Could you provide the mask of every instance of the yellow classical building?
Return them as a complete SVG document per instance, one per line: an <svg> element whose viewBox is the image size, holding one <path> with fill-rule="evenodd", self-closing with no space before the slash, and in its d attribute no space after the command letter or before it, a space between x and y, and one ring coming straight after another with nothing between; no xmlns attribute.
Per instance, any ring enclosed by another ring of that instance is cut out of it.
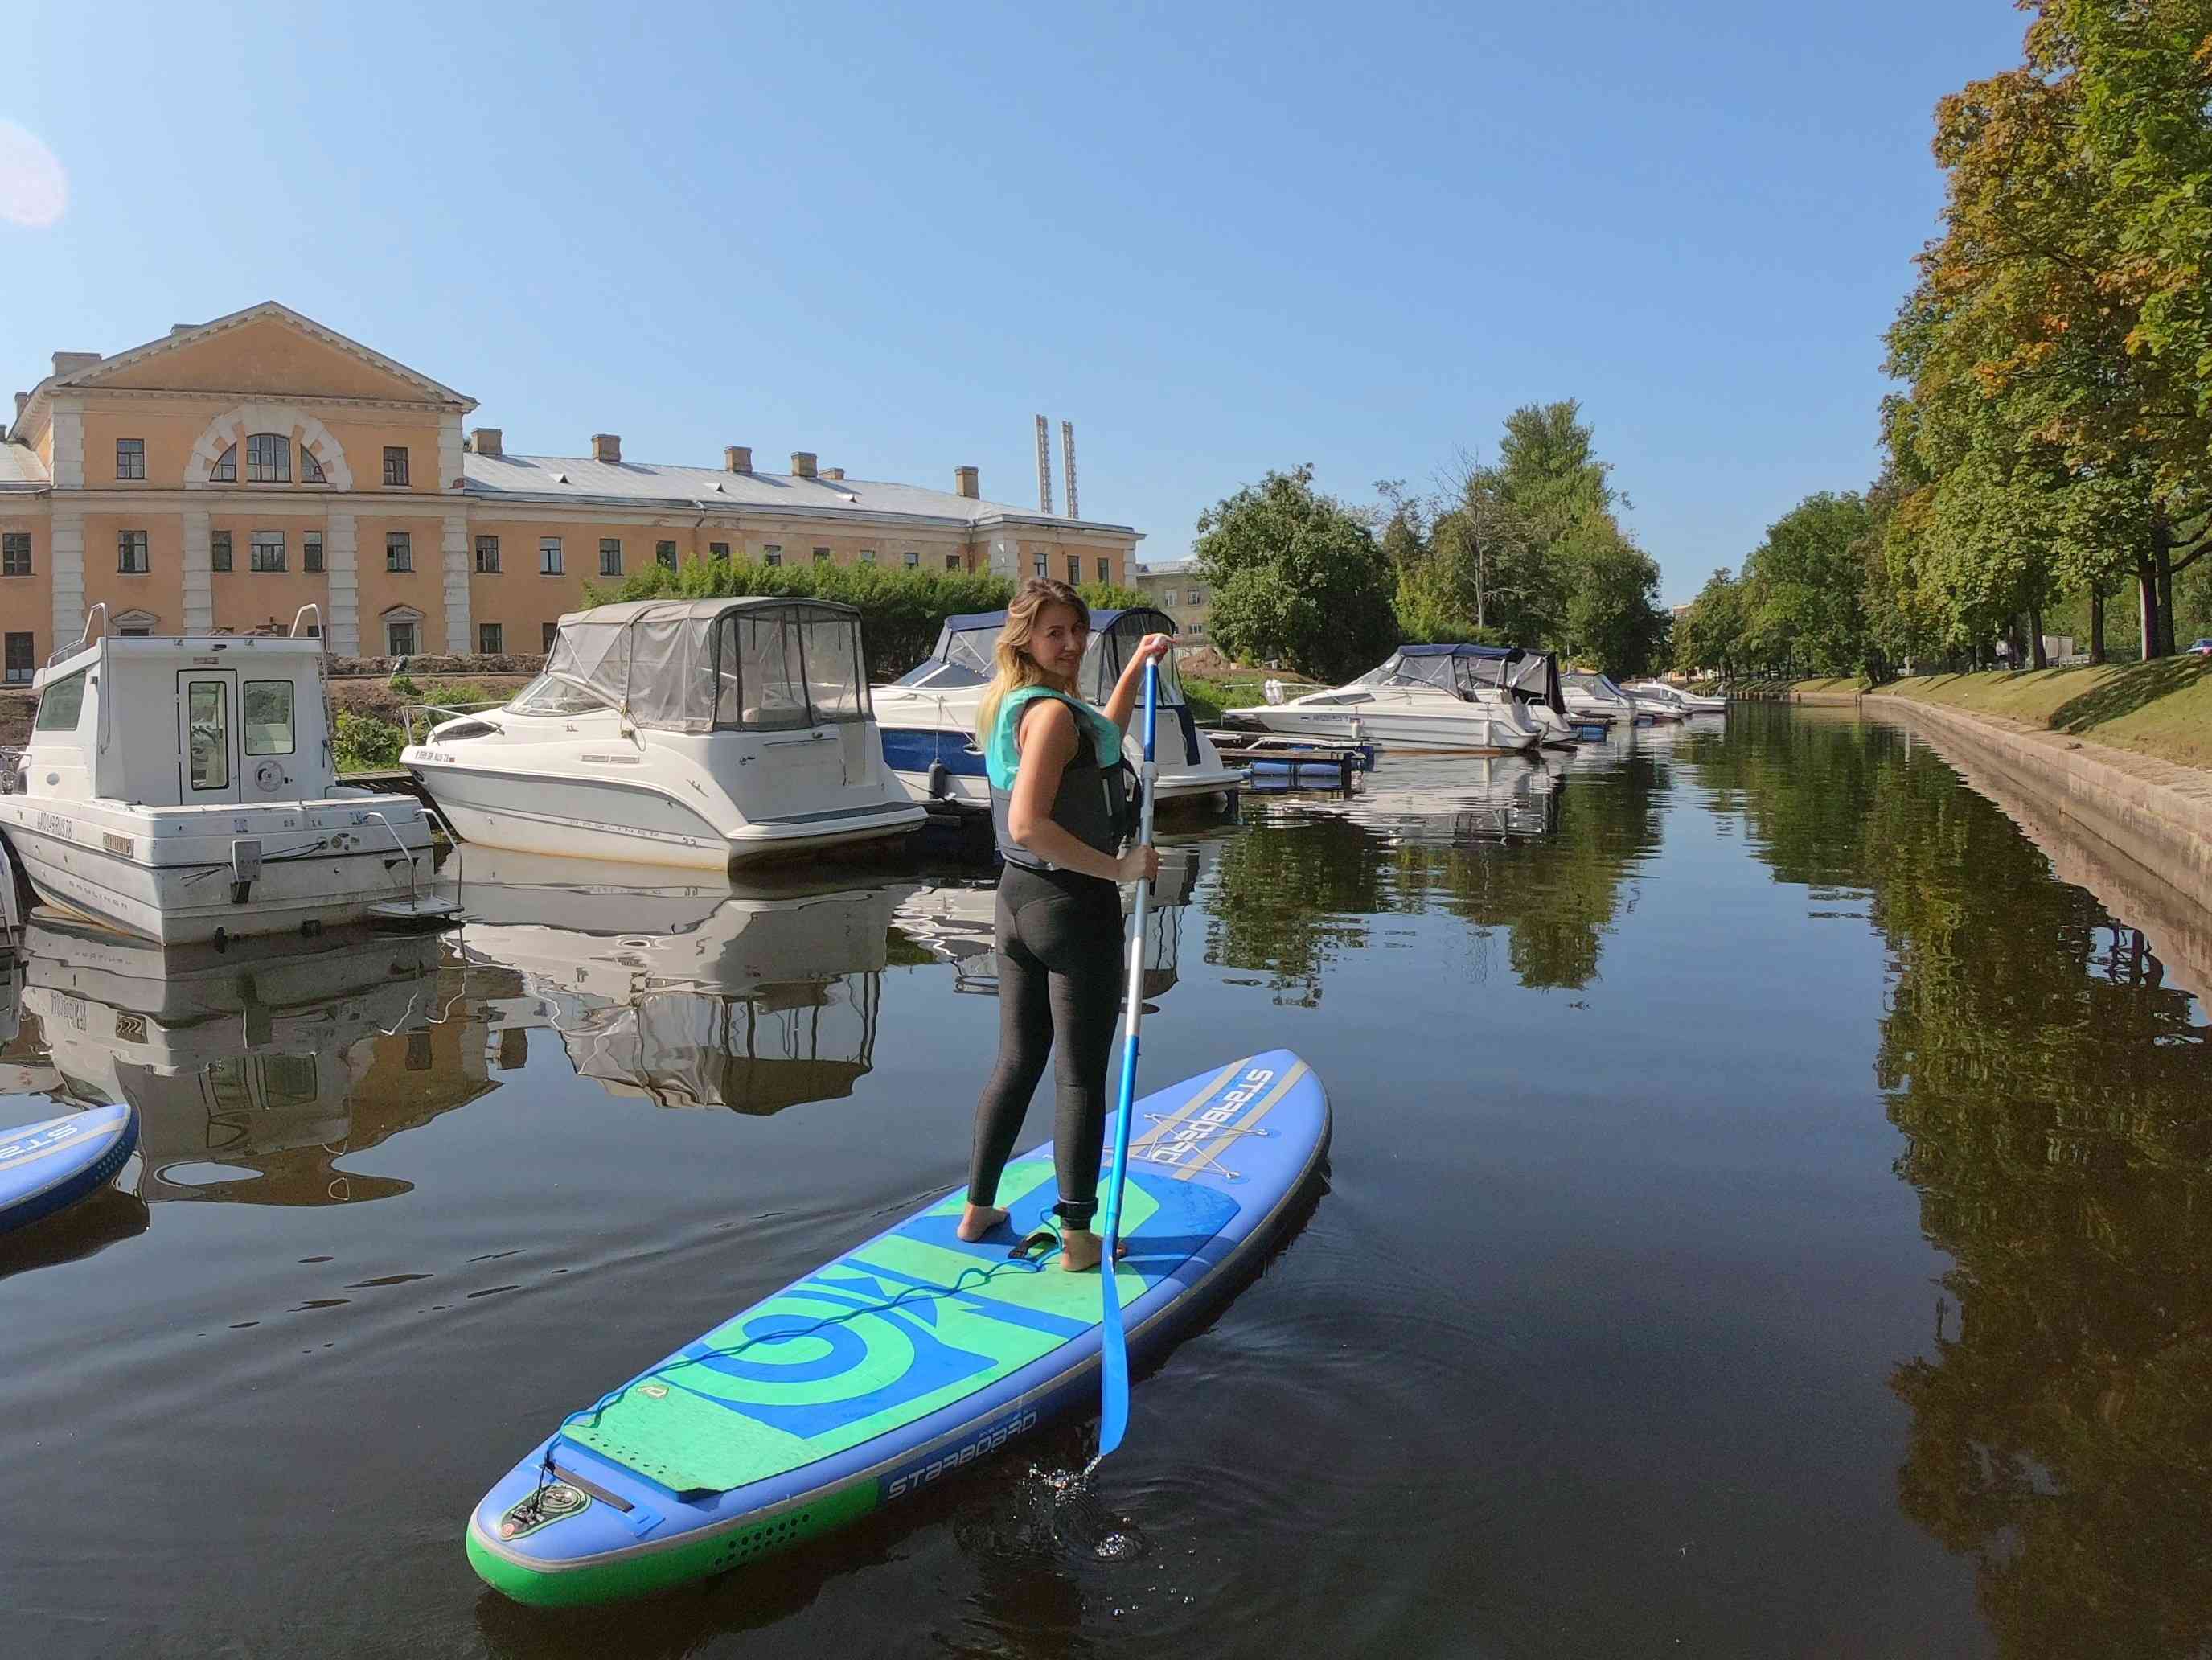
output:
<svg viewBox="0 0 2212 1660"><path fill-rule="evenodd" d="M168 634L286 627L301 605L318 605L331 652L348 656L542 652L561 614L580 605L584 585L696 557L887 566L1123 581L1139 536L1130 527L1033 512L981 499L975 467L955 466L951 491L850 478L801 451L787 473L757 471L748 447L727 446L719 469L625 461L618 435L594 434L585 458L508 455L497 429L463 429L475 400L271 301L113 354L56 352L50 377L21 393L0 451L0 633L7 683L24 684L51 654L80 638L90 605L104 602L112 632Z"/></svg>

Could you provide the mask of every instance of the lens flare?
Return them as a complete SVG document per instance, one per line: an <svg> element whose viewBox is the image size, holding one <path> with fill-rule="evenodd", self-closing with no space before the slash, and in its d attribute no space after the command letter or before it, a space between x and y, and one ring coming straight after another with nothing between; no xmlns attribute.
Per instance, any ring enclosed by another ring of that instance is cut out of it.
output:
<svg viewBox="0 0 2212 1660"><path fill-rule="evenodd" d="M58 158L42 141L21 126L0 117L0 221L38 229L56 224L66 209L68 192L65 174Z"/></svg>

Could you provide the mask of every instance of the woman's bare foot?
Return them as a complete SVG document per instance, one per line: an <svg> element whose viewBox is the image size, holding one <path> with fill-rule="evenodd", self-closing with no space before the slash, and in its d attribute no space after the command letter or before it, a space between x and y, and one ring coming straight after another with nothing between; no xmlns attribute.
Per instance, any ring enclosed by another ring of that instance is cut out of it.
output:
<svg viewBox="0 0 2212 1660"><path fill-rule="evenodd" d="M1005 1224L1008 1219L1008 1211L1002 1207L978 1206L971 1202L967 1205L956 1231L957 1238L971 1243L979 1241L993 1230Z"/></svg>
<svg viewBox="0 0 2212 1660"><path fill-rule="evenodd" d="M1103 1238L1093 1231L1063 1228L1061 1234L1062 1254L1060 1267L1068 1272L1085 1272L1098 1268L1103 1252ZM1128 1250L1127 1240L1116 1240L1116 1261L1126 1257Z"/></svg>

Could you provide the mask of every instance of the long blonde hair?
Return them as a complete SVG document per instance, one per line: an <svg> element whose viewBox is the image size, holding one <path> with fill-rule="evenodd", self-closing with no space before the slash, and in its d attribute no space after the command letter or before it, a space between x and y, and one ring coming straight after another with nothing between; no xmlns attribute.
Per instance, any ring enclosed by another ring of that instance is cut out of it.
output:
<svg viewBox="0 0 2212 1660"><path fill-rule="evenodd" d="M978 745L988 751L1003 699L1021 688L1055 684L1025 648L1036 631L1040 613L1048 605L1062 605L1071 609L1087 632L1090 613L1086 603L1074 587L1057 580L1038 577L1024 581L1012 603L994 649L994 674L978 706L975 735Z"/></svg>

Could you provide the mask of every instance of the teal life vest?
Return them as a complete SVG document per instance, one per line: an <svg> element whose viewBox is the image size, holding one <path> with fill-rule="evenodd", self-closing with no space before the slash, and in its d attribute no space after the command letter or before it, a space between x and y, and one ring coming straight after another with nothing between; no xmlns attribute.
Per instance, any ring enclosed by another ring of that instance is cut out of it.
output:
<svg viewBox="0 0 2212 1660"><path fill-rule="evenodd" d="M1020 763L1018 727L1028 707L1042 697L1066 702L1075 715L1079 733L1079 751L1066 766L1048 816L1080 841L1109 856L1116 855L1133 822L1128 768L1122 757L1121 730L1101 712L1081 698L1037 685L1018 689L1003 698L984 750L998 852L1010 863L1044 871L1055 866L1013 840L1007 825L1012 792Z"/></svg>

